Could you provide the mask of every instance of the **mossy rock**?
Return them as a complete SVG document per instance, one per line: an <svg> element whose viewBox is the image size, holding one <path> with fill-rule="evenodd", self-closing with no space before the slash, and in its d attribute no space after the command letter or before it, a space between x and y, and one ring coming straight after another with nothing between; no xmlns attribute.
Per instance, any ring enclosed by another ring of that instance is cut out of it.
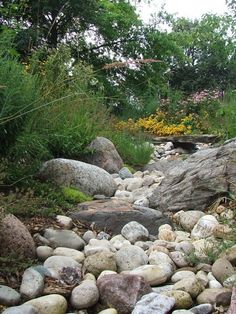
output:
<svg viewBox="0 0 236 314"><path fill-rule="evenodd" d="M63 193L63 194L66 200L72 203L79 203L89 201L93 200L91 199L93 198L89 196L77 189L72 187L65 187L62 189Z"/></svg>

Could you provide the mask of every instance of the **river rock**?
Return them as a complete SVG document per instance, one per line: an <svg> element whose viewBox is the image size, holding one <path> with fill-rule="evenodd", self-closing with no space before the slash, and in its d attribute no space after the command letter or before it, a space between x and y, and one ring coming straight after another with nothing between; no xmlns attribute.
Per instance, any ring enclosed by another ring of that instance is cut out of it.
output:
<svg viewBox="0 0 236 314"><path fill-rule="evenodd" d="M90 239L89 244L84 247L84 252L86 257L100 252L113 252L114 250L111 243L107 240Z"/></svg>
<svg viewBox="0 0 236 314"><path fill-rule="evenodd" d="M232 247L227 249L222 255L222 257L224 257L234 266L236 266L236 245L232 246Z"/></svg>
<svg viewBox="0 0 236 314"><path fill-rule="evenodd" d="M20 298L21 298L20 294L15 290L9 287L4 285L0 285L0 304L3 305L9 306L16 305L20 302Z"/></svg>
<svg viewBox="0 0 236 314"><path fill-rule="evenodd" d="M116 271L117 269L117 267L114 253L108 252L101 252L94 254L87 257L86 258L84 262L84 266L87 271L92 273L94 276L98 277L101 272L105 270L109 270Z"/></svg>
<svg viewBox="0 0 236 314"><path fill-rule="evenodd" d="M36 249L36 253L39 260L44 261L49 257L53 255L53 249L51 247L47 246L38 246Z"/></svg>
<svg viewBox="0 0 236 314"><path fill-rule="evenodd" d="M122 228L121 233L126 239L132 243L134 243L137 241L143 240L147 240L149 235L149 233L147 229L142 225L139 223L135 221L131 221Z"/></svg>
<svg viewBox="0 0 236 314"><path fill-rule="evenodd" d="M132 314L144 314L142 313L149 314L157 313L160 314L166 314L170 312L170 311L173 307L175 303L175 299L174 298L163 295L158 294L154 292L153 292L143 296L140 301L137 302L133 311L132 310Z"/></svg>
<svg viewBox="0 0 236 314"><path fill-rule="evenodd" d="M56 219L60 226L61 226L65 229L71 229L73 225L72 219L69 217L62 215L58 215L57 214Z"/></svg>
<svg viewBox="0 0 236 314"><path fill-rule="evenodd" d="M223 286L226 288L233 288L235 286L236 288L236 274L231 275L233 276L229 276L225 281L224 279Z"/></svg>
<svg viewBox="0 0 236 314"><path fill-rule="evenodd" d="M89 152L90 153L86 154L85 161L90 164L92 164L104 169L105 170L109 173L118 173L120 169L121 169L123 165L123 161L116 149L114 145L109 139L102 137L96 137L87 147L87 148Z"/></svg>
<svg viewBox="0 0 236 314"><path fill-rule="evenodd" d="M23 297L27 299L32 299L37 297L41 295L43 291L44 287L44 276L42 276L39 272L32 268L29 268L25 270L23 275L21 284L20 288L20 292Z"/></svg>
<svg viewBox="0 0 236 314"><path fill-rule="evenodd" d="M173 289L176 290L181 290L187 292L194 298L198 296L201 292L203 288L199 282L196 278L185 278L175 283Z"/></svg>
<svg viewBox="0 0 236 314"><path fill-rule="evenodd" d="M119 170L119 175L121 179L132 178L133 178L133 175L127 167L124 167Z"/></svg>
<svg viewBox="0 0 236 314"><path fill-rule="evenodd" d="M70 267L81 268L81 264L80 264L71 257L65 256L51 256L44 262L44 266L50 269L51 268L57 271L59 271L63 268L66 267Z"/></svg>
<svg viewBox="0 0 236 314"><path fill-rule="evenodd" d="M106 309L104 310L99 312L98 314L118 314L117 310L113 308L108 308L110 309Z"/></svg>
<svg viewBox="0 0 236 314"><path fill-rule="evenodd" d="M205 215L199 219L197 223L194 227L191 233L191 236L195 238L206 238L212 235L213 235L213 231L214 229L219 223L216 218L212 215Z"/></svg>
<svg viewBox="0 0 236 314"><path fill-rule="evenodd" d="M194 210L195 211L191 210L190 211L182 212L181 213L179 216L179 222L183 229L190 232L198 221L199 219L205 215L202 211Z"/></svg>
<svg viewBox="0 0 236 314"><path fill-rule="evenodd" d="M173 290L161 293L167 296L172 297L175 299L175 304L174 308L177 309L189 309L193 305L193 301L189 293L188 293L184 291L176 290Z"/></svg>
<svg viewBox="0 0 236 314"><path fill-rule="evenodd" d="M141 266L128 272L125 272L133 275L137 275L142 277L152 286L161 285L159 284L165 283L170 276L170 268L167 267L167 268L162 267L162 265L143 265L145 266Z"/></svg>
<svg viewBox="0 0 236 314"><path fill-rule="evenodd" d="M7 308L6 310L1 313L3 314L38 314L38 310L34 307L32 305L28 305L24 304L23 305L11 307Z"/></svg>
<svg viewBox="0 0 236 314"><path fill-rule="evenodd" d="M138 300L144 295L151 292L152 290L148 283L140 276L121 274L113 274L111 275L106 275L97 280L97 285L99 289L100 294L100 298L103 304L107 306L115 308L120 314L130 314Z"/></svg>
<svg viewBox="0 0 236 314"><path fill-rule="evenodd" d="M29 301L24 304L31 305L34 307L38 310L37 314L46 314L44 313L51 314L65 314L66 312L67 307L67 303L66 299L62 296L57 294L53 294L49 295L37 298Z"/></svg>
<svg viewBox="0 0 236 314"><path fill-rule="evenodd" d="M213 310L213 306L211 304L207 303L205 304L201 304L191 308L191 312L195 314L211 314Z"/></svg>
<svg viewBox="0 0 236 314"><path fill-rule="evenodd" d="M169 264L173 272L175 270L175 266L172 260L166 253L160 252L159 252L155 250L150 253L148 260L149 260L149 264L154 265L156 265Z"/></svg>
<svg viewBox="0 0 236 314"><path fill-rule="evenodd" d="M0 220L0 248L1 256L7 256L12 253L28 258L34 258L35 256L36 250L34 241L31 235L28 230L22 222L12 214L7 214L4 218Z"/></svg>
<svg viewBox="0 0 236 314"><path fill-rule="evenodd" d="M71 303L74 308L79 309L86 309L94 305L98 302L99 296L99 292L95 282L91 280L84 280L81 284L77 286L72 290L71 297Z"/></svg>
<svg viewBox="0 0 236 314"><path fill-rule="evenodd" d="M202 304L209 303L213 305L217 303L217 299L218 297L218 301L220 296L224 296L222 297L225 298L225 301L228 301L228 306L230 302L231 293L232 293L230 289L224 288L214 288L212 289L208 288L206 289L198 295L197 299L197 303L200 304Z"/></svg>
<svg viewBox="0 0 236 314"><path fill-rule="evenodd" d="M117 187L115 181L109 173L102 169L96 166L79 161L59 158L53 159L44 163L38 175L40 179L52 182L60 186L73 186L77 188L86 194L93 196L94 195L101 194L106 196L110 196L114 195Z"/></svg>
<svg viewBox="0 0 236 314"><path fill-rule="evenodd" d="M173 274L173 276L171 278L171 282L175 283L183 279L188 278L196 278L195 273L191 271L187 270L180 270Z"/></svg>
<svg viewBox="0 0 236 314"><path fill-rule="evenodd" d="M215 277L219 282L223 284L224 280L226 279L235 273L234 268L230 262L226 259L224 258L220 258L216 260L212 266L212 272Z"/></svg>
<svg viewBox="0 0 236 314"><path fill-rule="evenodd" d="M48 228L49 229L45 229L44 236L44 237L50 241L51 246L56 247L65 247L74 249L78 250L83 249L85 244L84 240L73 231L69 230L56 230Z"/></svg>
<svg viewBox="0 0 236 314"><path fill-rule="evenodd" d="M132 245L124 245L120 250L115 253L115 258L118 270L118 272L135 269L136 268L140 266L145 265L148 263L148 257L146 254L140 247Z"/></svg>
<svg viewBox="0 0 236 314"><path fill-rule="evenodd" d="M67 256L72 258L79 263L83 262L85 258L85 256L83 252L74 249L62 247L58 247L53 251L53 255L58 256Z"/></svg>
<svg viewBox="0 0 236 314"><path fill-rule="evenodd" d="M189 263L186 256L183 252L177 251L173 251L175 252L170 252L169 255L170 257L178 267L185 267L189 265Z"/></svg>

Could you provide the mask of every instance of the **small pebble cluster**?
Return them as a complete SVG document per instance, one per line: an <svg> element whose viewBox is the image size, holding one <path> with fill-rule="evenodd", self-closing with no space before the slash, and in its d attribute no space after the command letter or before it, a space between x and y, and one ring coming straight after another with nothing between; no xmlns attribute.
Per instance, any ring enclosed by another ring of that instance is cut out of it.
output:
<svg viewBox="0 0 236 314"><path fill-rule="evenodd" d="M39 264L26 269L23 276L19 291L3 285L0 286L0 303L7 307L2 313L7 314L76 314L96 313L103 314L160 314L171 313L176 314L187 313L191 314L224 313L230 304L232 288L236 283L236 244L230 248L211 265L206 263L207 252L206 248L213 246L215 237L231 232L230 228L226 229L225 225L220 224L217 218L224 213L228 215L232 214L221 204L216 210L215 215L198 211L178 212L172 216L175 228L168 224L160 226L156 235L151 235L143 225L135 221L131 221L123 226L120 234L113 236L107 233L89 230L79 236L73 226L72 220L65 216L57 216L57 221L62 229L45 228L43 235L35 234L35 241L40 244L36 250ZM189 257L193 252L198 259L197 266L193 267ZM50 282L54 282L54 286L50 286Z"/></svg>

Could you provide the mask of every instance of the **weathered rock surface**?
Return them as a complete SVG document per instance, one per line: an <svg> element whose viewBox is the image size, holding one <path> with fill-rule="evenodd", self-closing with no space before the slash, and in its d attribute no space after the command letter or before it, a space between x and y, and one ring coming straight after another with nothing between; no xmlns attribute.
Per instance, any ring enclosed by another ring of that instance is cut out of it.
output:
<svg viewBox="0 0 236 314"><path fill-rule="evenodd" d="M64 247L68 248L77 249L79 250L83 248L85 244L84 240L73 231L69 230L57 230L49 228L45 229L44 236L49 242L51 246L56 247Z"/></svg>
<svg viewBox="0 0 236 314"><path fill-rule="evenodd" d="M88 224L94 223L95 227L99 229L104 229L112 232L112 234L119 234L121 230L125 224L131 221L136 221L140 223L147 228L150 234L157 234L158 228L161 224L170 223L170 219L162 215L160 211L148 208L132 205L125 201L112 199L113 200L101 200L89 202L82 203L78 205L78 211L70 212L70 217L74 220L79 220Z"/></svg>
<svg viewBox="0 0 236 314"><path fill-rule="evenodd" d="M137 302L133 311L132 310L132 314L151 314L156 313L161 314L165 314L169 313L171 309L172 309L175 303L175 299L174 298L158 294L154 292L148 294L143 296L140 301Z"/></svg>
<svg viewBox="0 0 236 314"><path fill-rule="evenodd" d="M37 298L29 301L23 304L28 304L33 306L34 307L38 310L37 314L65 314L66 312L67 307L67 303L66 299L62 296L57 294L53 294L49 295Z"/></svg>
<svg viewBox="0 0 236 314"><path fill-rule="evenodd" d="M34 241L31 235L25 225L17 218L14 215L8 214L0 221L0 252L1 256L7 255L13 253L25 257L34 258L35 256L36 250Z"/></svg>
<svg viewBox="0 0 236 314"><path fill-rule="evenodd" d="M92 164L104 169L105 170L110 173L118 173L121 168L123 165L123 161L117 151L114 145L109 139L102 137L98 137L90 143L87 148L92 152L85 157L85 161L90 164Z"/></svg>
<svg viewBox="0 0 236 314"><path fill-rule="evenodd" d="M152 290L148 283L140 276L120 274L112 274L110 275L105 275L98 279L97 284L99 289L101 302L108 306L113 307L117 310L119 314L130 314L134 307L136 303L142 296L151 292Z"/></svg>
<svg viewBox="0 0 236 314"><path fill-rule="evenodd" d="M4 285L0 285L0 304L3 305L9 306L16 305L20 302L20 298L21 298L20 294L15 290L9 287Z"/></svg>
<svg viewBox="0 0 236 314"><path fill-rule="evenodd" d="M71 304L77 309L85 309L92 306L96 304L99 298L99 292L95 282L92 280L84 280L82 283L74 288L71 295Z"/></svg>
<svg viewBox="0 0 236 314"><path fill-rule="evenodd" d="M95 254L93 254L91 255L86 258L84 262L84 266L87 271L91 273L95 276L98 277L101 272L105 270L109 270L116 271L117 268L114 254L110 252L99 252Z"/></svg>
<svg viewBox="0 0 236 314"><path fill-rule="evenodd" d="M59 158L57 159L53 159L44 163L39 173L39 178L43 180L50 181L60 186L73 186L85 193L92 196L97 194L101 194L107 196L113 196L117 187L115 182L111 175L103 169L99 168L99 167L82 162L74 160L64 159Z"/></svg>
<svg viewBox="0 0 236 314"><path fill-rule="evenodd" d="M38 314L38 312L36 308L31 305L23 304L23 305L11 307L6 309L6 310L1 313L3 314Z"/></svg>
<svg viewBox="0 0 236 314"><path fill-rule="evenodd" d="M222 195L226 195L235 188L236 169L236 165L235 161L236 157L236 140L234 140L227 142L222 146L199 151L192 155L180 164L165 173L165 177L161 184L148 198L152 208L157 208L162 211L170 211L175 212L179 210L203 210L216 199Z"/></svg>

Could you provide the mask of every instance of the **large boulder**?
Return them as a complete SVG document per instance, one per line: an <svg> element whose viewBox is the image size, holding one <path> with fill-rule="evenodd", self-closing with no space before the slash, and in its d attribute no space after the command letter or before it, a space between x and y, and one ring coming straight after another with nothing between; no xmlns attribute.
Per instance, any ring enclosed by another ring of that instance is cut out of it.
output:
<svg viewBox="0 0 236 314"><path fill-rule="evenodd" d="M161 184L149 197L150 207L157 208L162 211L170 211L175 212L181 210L203 210L219 197L224 196L235 189L236 179L236 139L226 142L223 146L198 151L187 159L175 167L171 168L165 173L165 177Z"/></svg>
<svg viewBox="0 0 236 314"><path fill-rule="evenodd" d="M90 202L80 203L77 208L79 209L70 213L71 218L76 221L78 220L86 224L90 225L93 223L96 228L100 229L104 229L113 233L111 234L118 234L122 231L123 226L131 221L135 221L140 223L149 230L150 234L157 235L159 226L163 224L167 224L171 223L169 218L163 215L160 211L149 208L133 205L123 200L111 199L109 200L98 200Z"/></svg>
<svg viewBox="0 0 236 314"><path fill-rule="evenodd" d="M36 251L35 244L33 239L30 233L24 224L17 218L13 214L8 214L0 220L0 253L2 256L12 254L14 253L18 256L33 258L35 257Z"/></svg>
<svg viewBox="0 0 236 314"><path fill-rule="evenodd" d="M91 142L87 148L92 153L88 154L85 158L85 161L89 163L97 166L104 169L105 170L110 173L118 173L120 169L121 169L123 165L123 161L117 151L114 145L109 139L102 137L97 137L96 139Z"/></svg>
<svg viewBox="0 0 236 314"><path fill-rule="evenodd" d="M107 196L112 196L115 192L117 187L115 181L109 173L102 169L96 166L85 163L80 161L65 159L57 158L59 159L53 159L44 163L39 173L39 178L47 181L51 181L60 186L72 186L77 188L83 192L89 195L93 195L100 194Z"/></svg>

